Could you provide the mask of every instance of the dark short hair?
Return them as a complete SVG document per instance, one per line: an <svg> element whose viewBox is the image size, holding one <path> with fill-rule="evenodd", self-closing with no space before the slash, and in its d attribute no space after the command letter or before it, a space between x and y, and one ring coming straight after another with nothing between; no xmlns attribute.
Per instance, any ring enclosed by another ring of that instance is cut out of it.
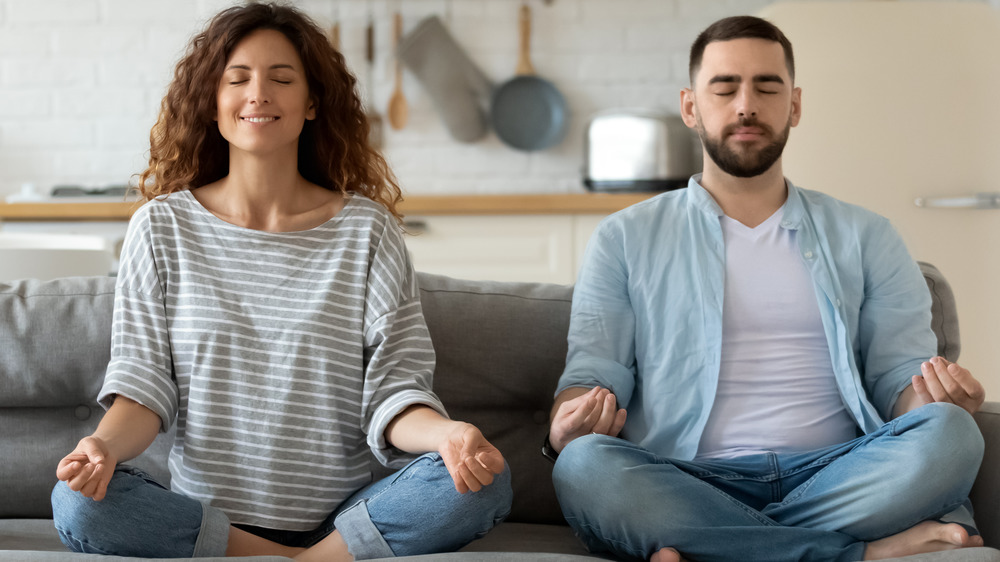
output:
<svg viewBox="0 0 1000 562"><path fill-rule="evenodd" d="M702 32L696 39L691 47L689 63L689 78L692 84L701 64L705 49L711 43L746 38L764 39L780 43L784 51L786 64L792 81L795 77L793 49L790 42L780 29L765 19L752 16L733 16L716 21Z"/></svg>

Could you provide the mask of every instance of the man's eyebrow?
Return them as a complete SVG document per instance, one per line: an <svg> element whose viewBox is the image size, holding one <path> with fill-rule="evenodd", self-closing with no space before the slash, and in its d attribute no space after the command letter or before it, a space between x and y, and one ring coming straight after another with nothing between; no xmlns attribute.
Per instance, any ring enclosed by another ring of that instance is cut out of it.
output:
<svg viewBox="0 0 1000 562"><path fill-rule="evenodd" d="M784 84L784 80L781 76L774 74L766 74L764 75L758 75L753 78L754 83L758 83L773 82L781 84Z"/></svg>
<svg viewBox="0 0 1000 562"><path fill-rule="evenodd" d="M710 85L718 83L742 83L742 77L738 75L716 75L711 78L708 83ZM782 84L784 84L784 80L780 75L774 74L761 74L753 77L752 80L755 83L765 83L772 82Z"/></svg>
<svg viewBox="0 0 1000 562"><path fill-rule="evenodd" d="M295 70L294 66L290 64L275 64L268 68L272 70L277 69L288 69ZM251 70L250 66L238 64L234 64L226 68L226 70Z"/></svg>
<svg viewBox="0 0 1000 562"><path fill-rule="evenodd" d="M718 83L738 83L742 82L742 78L737 75L716 75L711 78L708 83L710 85Z"/></svg>

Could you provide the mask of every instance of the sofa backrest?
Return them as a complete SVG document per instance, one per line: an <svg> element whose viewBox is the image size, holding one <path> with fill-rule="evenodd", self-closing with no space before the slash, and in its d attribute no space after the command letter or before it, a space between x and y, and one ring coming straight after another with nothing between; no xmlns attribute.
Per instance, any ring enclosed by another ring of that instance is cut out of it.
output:
<svg viewBox="0 0 1000 562"><path fill-rule="evenodd" d="M505 455L513 473L514 503L510 521L563 523L551 482L551 464L539 454L557 381L564 366L572 287L551 284L467 281L420 273L421 299L438 360L434 387L453 417L476 424ZM114 296L114 280L105 276L38 281L0 282L0 455L0 518L51 517L49 494L55 482L55 465L80 439L93 431L103 412L95 402L109 357L111 319ZM934 267L921 264L934 300L933 326L939 338L939 353L956 360L959 343L953 296L947 282ZM161 434L150 449L134 462L167 484L166 456L173 434Z"/></svg>

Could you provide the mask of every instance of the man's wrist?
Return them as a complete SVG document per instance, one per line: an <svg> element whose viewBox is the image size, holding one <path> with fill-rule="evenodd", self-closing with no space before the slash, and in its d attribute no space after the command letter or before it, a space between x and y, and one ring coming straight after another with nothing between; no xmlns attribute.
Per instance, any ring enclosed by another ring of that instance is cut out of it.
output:
<svg viewBox="0 0 1000 562"><path fill-rule="evenodd" d="M550 436L547 432L541 450L543 456L548 459L552 462L555 463L560 453L556 451L552 445L550 440Z"/></svg>

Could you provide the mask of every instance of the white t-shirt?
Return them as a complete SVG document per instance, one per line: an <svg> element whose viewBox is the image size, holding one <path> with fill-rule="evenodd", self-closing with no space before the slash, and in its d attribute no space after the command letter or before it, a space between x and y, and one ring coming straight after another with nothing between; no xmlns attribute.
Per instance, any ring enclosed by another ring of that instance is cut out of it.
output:
<svg viewBox="0 0 1000 562"><path fill-rule="evenodd" d="M721 365L716 398L700 442L698 458L729 458L768 451L784 453L806 451L848 441L856 436L856 425L845 408L837 388L813 282L799 251L795 231L780 227L783 208L754 229L726 216L720 218L726 246L726 268Z"/></svg>

